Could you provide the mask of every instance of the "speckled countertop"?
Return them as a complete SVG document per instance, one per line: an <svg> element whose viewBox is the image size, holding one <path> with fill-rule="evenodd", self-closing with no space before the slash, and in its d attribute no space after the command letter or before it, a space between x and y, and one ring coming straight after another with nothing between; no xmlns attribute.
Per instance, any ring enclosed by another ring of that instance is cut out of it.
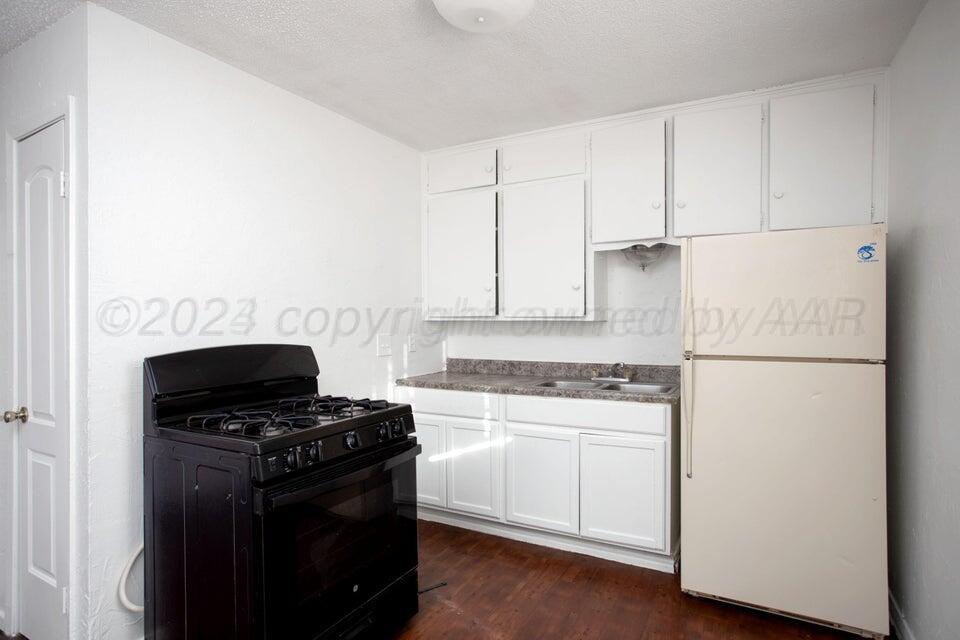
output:
<svg viewBox="0 0 960 640"><path fill-rule="evenodd" d="M397 384L401 386L489 393L569 398L595 399L655 403L676 403L679 398L680 371L678 366L658 366L629 364L625 365L625 375L633 382L651 382L673 384L673 388L665 393L641 393L624 391L593 389L566 389L537 386L545 382L553 380L588 380L593 377L609 375L611 365L607 363L570 363L500 360L448 359L446 371L398 379Z"/></svg>

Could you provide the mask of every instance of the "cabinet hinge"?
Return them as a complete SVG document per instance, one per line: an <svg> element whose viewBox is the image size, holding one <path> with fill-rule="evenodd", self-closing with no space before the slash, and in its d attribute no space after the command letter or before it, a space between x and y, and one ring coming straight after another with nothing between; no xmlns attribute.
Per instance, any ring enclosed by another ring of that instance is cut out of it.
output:
<svg viewBox="0 0 960 640"><path fill-rule="evenodd" d="M62 170L59 174L59 194L61 198L66 198L67 196L68 174Z"/></svg>
<svg viewBox="0 0 960 640"><path fill-rule="evenodd" d="M870 210L870 214L871 221L873 221L875 216L875 206L872 202Z"/></svg>

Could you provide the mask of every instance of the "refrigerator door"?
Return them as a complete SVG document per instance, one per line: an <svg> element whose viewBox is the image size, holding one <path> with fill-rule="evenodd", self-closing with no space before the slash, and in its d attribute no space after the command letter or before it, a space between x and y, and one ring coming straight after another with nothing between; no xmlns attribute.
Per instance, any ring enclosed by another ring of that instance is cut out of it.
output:
<svg viewBox="0 0 960 640"><path fill-rule="evenodd" d="M696 360L684 362L686 382L682 403L681 544L681 582L683 589L768 609L881 634L888 633L886 538L884 365L852 363Z"/></svg>
<svg viewBox="0 0 960 640"><path fill-rule="evenodd" d="M682 261L684 350L702 355L885 360L886 227L882 224L694 238L684 240Z"/></svg>

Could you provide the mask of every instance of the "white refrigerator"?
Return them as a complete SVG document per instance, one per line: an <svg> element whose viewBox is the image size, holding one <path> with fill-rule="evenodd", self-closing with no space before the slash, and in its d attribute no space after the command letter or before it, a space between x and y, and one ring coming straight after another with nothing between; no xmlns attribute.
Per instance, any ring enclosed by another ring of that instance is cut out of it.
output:
<svg viewBox="0 0 960 640"><path fill-rule="evenodd" d="M682 245L683 349L681 411L681 585L686 592L752 606L871 635L885 635L889 632L887 577L885 472L886 227L876 225L689 238Z"/></svg>

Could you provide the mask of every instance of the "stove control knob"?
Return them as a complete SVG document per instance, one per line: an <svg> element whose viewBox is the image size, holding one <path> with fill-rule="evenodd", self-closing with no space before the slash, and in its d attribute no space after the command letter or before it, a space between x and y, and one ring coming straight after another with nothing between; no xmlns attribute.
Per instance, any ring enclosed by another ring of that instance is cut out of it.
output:
<svg viewBox="0 0 960 640"><path fill-rule="evenodd" d="M404 424L402 419L396 419L392 421L392 432L394 437L398 437L404 435Z"/></svg>
<svg viewBox="0 0 960 640"><path fill-rule="evenodd" d="M380 423L377 427L377 436L379 441L387 440L390 436L390 427L388 423L384 422L385 423Z"/></svg>
<svg viewBox="0 0 960 640"><path fill-rule="evenodd" d="M319 461L320 457L320 447L319 443L313 443L308 447L307 452L307 459L309 463L314 463Z"/></svg>
<svg viewBox="0 0 960 640"><path fill-rule="evenodd" d="M286 454L285 459L286 465L288 469L296 469L298 465L297 454L295 449L290 449Z"/></svg>
<svg viewBox="0 0 960 640"><path fill-rule="evenodd" d="M354 450L360 448L360 441L358 435L355 431L351 431L346 433L344 437L344 444L347 449Z"/></svg>

